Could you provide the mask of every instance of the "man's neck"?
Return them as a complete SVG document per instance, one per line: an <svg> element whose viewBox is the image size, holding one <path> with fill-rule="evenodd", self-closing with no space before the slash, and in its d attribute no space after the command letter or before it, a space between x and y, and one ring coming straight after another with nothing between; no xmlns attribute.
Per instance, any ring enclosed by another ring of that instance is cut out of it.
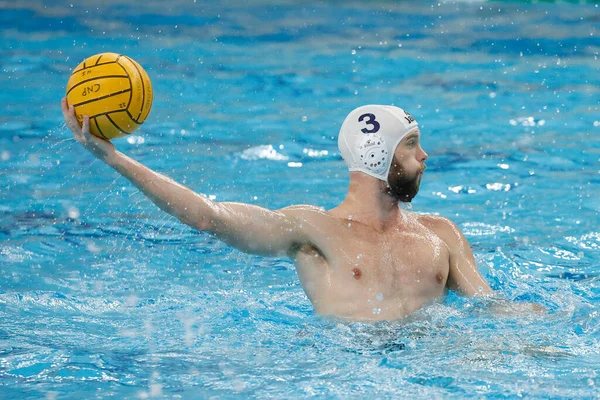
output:
<svg viewBox="0 0 600 400"><path fill-rule="evenodd" d="M384 231L391 226L396 224L402 212L399 206L399 201L389 194L386 183L361 173L351 173L351 179L347 195L345 199L335 210L335 214L363 224L369 226L378 231Z"/></svg>

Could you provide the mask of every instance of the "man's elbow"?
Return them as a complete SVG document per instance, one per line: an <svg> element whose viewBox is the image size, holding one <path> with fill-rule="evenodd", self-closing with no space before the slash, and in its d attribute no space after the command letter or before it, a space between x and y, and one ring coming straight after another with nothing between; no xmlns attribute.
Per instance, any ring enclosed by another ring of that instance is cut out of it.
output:
<svg viewBox="0 0 600 400"><path fill-rule="evenodd" d="M215 224L212 218L204 217L206 216L200 217L196 217L183 214L185 215L177 215L178 220L183 223L201 232L214 233L215 229Z"/></svg>

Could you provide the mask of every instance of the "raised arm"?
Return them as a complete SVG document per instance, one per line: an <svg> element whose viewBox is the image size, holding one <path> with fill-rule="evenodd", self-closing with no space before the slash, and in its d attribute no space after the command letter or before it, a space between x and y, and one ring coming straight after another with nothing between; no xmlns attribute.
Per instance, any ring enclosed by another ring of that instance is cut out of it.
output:
<svg viewBox="0 0 600 400"><path fill-rule="evenodd" d="M131 182L162 210L174 216L184 223L199 230L211 233L228 244L242 251L263 255L281 255L289 253L306 242L306 238L296 222L295 214L284 211L271 211L257 206L238 203L220 203L214 202L165 176L150 169L116 150L110 142L91 135L89 129L89 118L84 117L81 128L76 118L74 110L63 98L62 109L66 124L72 131L76 140L92 154L113 168Z"/></svg>

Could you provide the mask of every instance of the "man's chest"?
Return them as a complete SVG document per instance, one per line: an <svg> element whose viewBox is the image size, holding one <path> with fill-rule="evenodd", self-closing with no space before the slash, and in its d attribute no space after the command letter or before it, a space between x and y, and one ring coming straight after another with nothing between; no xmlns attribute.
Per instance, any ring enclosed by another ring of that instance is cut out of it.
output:
<svg viewBox="0 0 600 400"><path fill-rule="evenodd" d="M305 291L319 312L352 316L367 315L372 311L379 313L376 317L395 319L413 311L432 299L440 297L445 293L449 270L449 255L445 244L436 236L432 237L414 232L408 235L405 231L402 235L394 235L383 240L365 237L360 240L349 240L343 243L337 243L337 251L330 250L327 258L313 247L307 246L302 250L296 260L297 270Z"/></svg>
<svg viewBox="0 0 600 400"><path fill-rule="evenodd" d="M388 291L404 290L408 287L424 285L445 285L449 268L449 255L445 243L437 236L426 228L410 230L396 230L385 234L381 234L359 228L341 233L324 244L323 252L309 246L305 247L296 261L298 265L314 278L330 284L336 283L341 286L350 287L366 286Z"/></svg>
<svg viewBox="0 0 600 400"><path fill-rule="evenodd" d="M334 268L343 274L351 272L352 279L358 283L379 286L389 286L389 290L410 285L426 284L445 282L447 278L449 266L448 260L449 258L448 251L444 243L436 236L428 232L403 231L392 234L378 237L365 237L354 242L344 250L336 260Z"/></svg>

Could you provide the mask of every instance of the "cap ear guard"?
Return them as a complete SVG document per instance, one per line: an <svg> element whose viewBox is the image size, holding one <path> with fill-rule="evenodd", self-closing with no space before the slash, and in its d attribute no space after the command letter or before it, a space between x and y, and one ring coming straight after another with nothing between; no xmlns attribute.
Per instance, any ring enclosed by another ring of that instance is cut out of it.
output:
<svg viewBox="0 0 600 400"><path fill-rule="evenodd" d="M365 135L358 147L358 153L360 156L360 161L364 166L364 168L378 175L380 175L386 172L387 163L386 161L389 155L385 141L383 138L376 134Z"/></svg>

